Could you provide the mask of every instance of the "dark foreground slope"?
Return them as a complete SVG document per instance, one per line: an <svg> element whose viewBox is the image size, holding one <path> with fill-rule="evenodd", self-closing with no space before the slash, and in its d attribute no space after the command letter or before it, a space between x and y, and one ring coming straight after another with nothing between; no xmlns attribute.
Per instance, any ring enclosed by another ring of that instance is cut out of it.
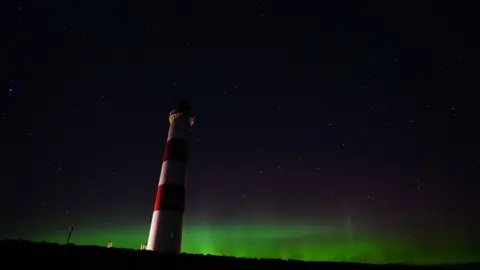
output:
<svg viewBox="0 0 480 270"><path fill-rule="evenodd" d="M171 270L180 269L276 269L290 269L294 270L311 269L396 269L475 269L480 270L480 264L476 265L473 264L423 267L419 266L355 264L349 263L332 263L310 262L258 259L243 259L228 257L183 254L179 255L170 255L147 251L98 247L89 246L62 245L46 243L36 243L21 241L8 240L0 242L0 269L74 269L114 269L118 270L127 269L145 270L150 269L167 269Z"/></svg>

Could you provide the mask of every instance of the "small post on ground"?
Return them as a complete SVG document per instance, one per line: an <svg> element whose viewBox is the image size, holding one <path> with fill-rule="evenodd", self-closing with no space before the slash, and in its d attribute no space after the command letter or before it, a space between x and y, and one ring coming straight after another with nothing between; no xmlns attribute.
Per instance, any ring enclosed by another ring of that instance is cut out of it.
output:
<svg viewBox="0 0 480 270"><path fill-rule="evenodd" d="M69 227L69 231L66 243L68 245L70 242L71 236L73 232L74 228L73 226L71 227Z"/></svg>

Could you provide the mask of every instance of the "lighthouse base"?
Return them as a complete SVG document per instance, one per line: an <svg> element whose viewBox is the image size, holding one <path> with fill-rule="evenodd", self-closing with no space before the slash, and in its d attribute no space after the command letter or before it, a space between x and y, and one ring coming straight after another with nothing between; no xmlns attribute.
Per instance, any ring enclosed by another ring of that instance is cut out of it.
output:
<svg viewBox="0 0 480 270"><path fill-rule="evenodd" d="M149 234L147 246L147 250L162 252L167 253L173 253L177 254L181 253L182 230L183 224L183 215L182 213L166 210L158 210L153 213L152 221Z"/></svg>

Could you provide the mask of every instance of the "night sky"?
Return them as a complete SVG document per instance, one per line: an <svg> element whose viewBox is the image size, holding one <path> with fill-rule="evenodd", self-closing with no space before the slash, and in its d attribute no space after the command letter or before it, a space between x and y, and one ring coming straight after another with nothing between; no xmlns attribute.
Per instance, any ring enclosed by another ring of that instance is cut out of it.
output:
<svg viewBox="0 0 480 270"><path fill-rule="evenodd" d="M147 2L39 1L29 0L7 7L1 62L4 66L0 94L1 166L1 237L65 242L69 226L74 226L73 243L105 245L109 239L117 246L135 248L146 243L169 123L168 114L180 97L190 99L195 117L187 183L184 247L185 252L327 260L431 262L426 257L452 262L478 259L480 235L480 178L478 47L473 11L468 7L439 6L438 1L422 1L412 6L391 2L379 5L364 1L313 1L309 4L262 1L159 1ZM253 252L252 243L264 244L263 254Z"/></svg>

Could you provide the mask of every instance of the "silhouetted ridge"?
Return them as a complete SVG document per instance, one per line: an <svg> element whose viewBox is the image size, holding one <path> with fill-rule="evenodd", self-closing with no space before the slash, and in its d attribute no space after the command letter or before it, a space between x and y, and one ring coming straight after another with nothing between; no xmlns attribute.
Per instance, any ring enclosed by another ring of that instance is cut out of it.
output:
<svg viewBox="0 0 480 270"><path fill-rule="evenodd" d="M184 254L174 255L148 251L90 246L63 245L48 243L36 243L25 241L7 240L0 242L0 269L87 269L114 269L118 270L127 269L143 270L152 269L167 269L171 270L180 269L209 269L213 270L222 269L283 269L287 270L318 269L328 270L333 269L389 269L393 270L408 269L462 269L469 270L480 269L480 264L470 264L439 266L378 265L368 264L340 263L312 262L260 259L248 259L217 256Z"/></svg>

